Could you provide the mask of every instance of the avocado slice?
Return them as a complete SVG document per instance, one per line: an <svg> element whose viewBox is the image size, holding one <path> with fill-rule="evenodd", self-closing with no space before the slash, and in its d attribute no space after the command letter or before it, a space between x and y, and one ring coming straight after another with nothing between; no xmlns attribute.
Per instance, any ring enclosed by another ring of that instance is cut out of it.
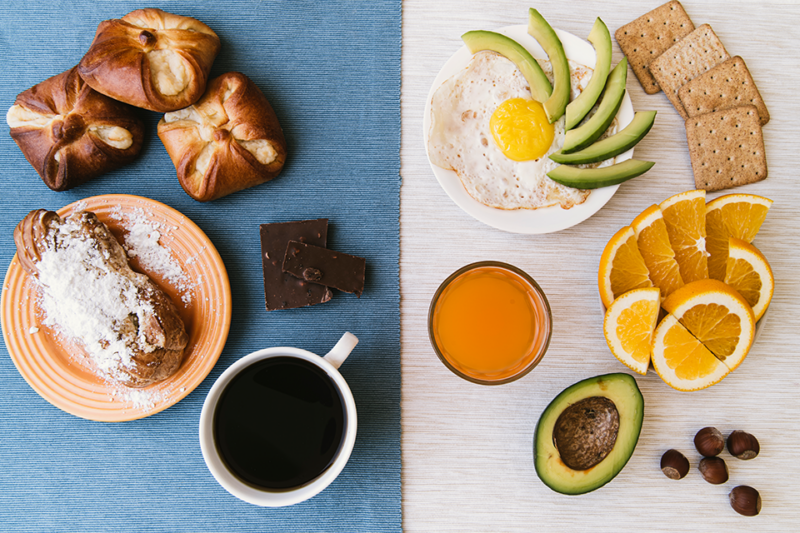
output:
<svg viewBox="0 0 800 533"><path fill-rule="evenodd" d="M489 31L478 30L468 32L462 35L462 39L472 54L485 49L502 55L513 62L520 70L528 83L533 99L544 104L550 96L553 90L550 82L538 63L524 47L512 39L499 33Z"/></svg>
<svg viewBox="0 0 800 533"><path fill-rule="evenodd" d="M610 73L607 80L604 93L597 110L594 115L582 125L566 132L563 149L562 153L569 153L581 150L590 145L606 131L619 110L625 92L627 73L627 59L623 58Z"/></svg>
<svg viewBox="0 0 800 533"><path fill-rule="evenodd" d="M569 65L561 41L552 28L536 9L530 7L528 33L538 41L547 54L553 67L554 85L551 96L542 104L550 123L554 122L564 115L570 96L571 90Z"/></svg>
<svg viewBox="0 0 800 533"><path fill-rule="evenodd" d="M638 176L648 171L656 163L631 159L620 163L600 168L582 168L566 165L560 165L547 174L552 180L566 186L583 189L594 189L618 184Z"/></svg>
<svg viewBox="0 0 800 533"><path fill-rule="evenodd" d="M612 43L609 31L604 22L598 16L587 39L595 46L596 60L592 76L587 86L576 99L569 103L566 109L566 121L565 126L566 130L571 130L579 124L596 103L605 86L610 69L612 58Z"/></svg>
<svg viewBox="0 0 800 533"><path fill-rule="evenodd" d="M580 151L569 154L564 154L560 151L554 153L549 156L553 161L563 164L588 164L607 160L629 150L645 137L652 127L656 116L656 111L636 112L632 121L623 130L612 136L597 142Z"/></svg>
<svg viewBox="0 0 800 533"><path fill-rule="evenodd" d="M539 419L534 436L534 465L538 476L551 489L562 494L575 495L590 492L606 484L620 472L632 455L639 438L644 414L644 400L634 378L625 372L598 376L581 381L567 388L551 401Z"/></svg>

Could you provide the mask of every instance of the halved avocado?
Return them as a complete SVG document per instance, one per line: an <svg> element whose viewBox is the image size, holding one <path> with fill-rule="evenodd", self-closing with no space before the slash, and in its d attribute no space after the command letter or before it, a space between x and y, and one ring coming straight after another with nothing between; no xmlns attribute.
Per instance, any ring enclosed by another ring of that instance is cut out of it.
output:
<svg viewBox="0 0 800 533"><path fill-rule="evenodd" d="M652 127L656 116L656 111L635 112L633 120L621 131L612 136L597 142L580 151L569 154L564 154L560 151L554 153L549 156L553 161L563 164L588 164L607 160L629 150L645 137Z"/></svg>
<svg viewBox="0 0 800 533"><path fill-rule="evenodd" d="M574 384L563 391L546 407L538 422L534 439L534 463L537 474L544 483L553 490L563 494L574 495L587 493L603 486L616 476L628 462L638 441L644 414L644 400L633 377L622 372L593 377Z"/></svg>
<svg viewBox="0 0 800 533"><path fill-rule="evenodd" d="M581 150L589 146L607 130L619 110L625 92L627 73L627 59L623 58L609 74L602 99L595 114L582 125L566 132L562 153L569 153Z"/></svg>
<svg viewBox="0 0 800 533"><path fill-rule="evenodd" d="M566 165L561 165L546 174L553 180L566 186L583 189L594 189L617 184L636 177L648 171L656 163L631 159L620 163L600 168L582 168Z"/></svg>
<svg viewBox="0 0 800 533"><path fill-rule="evenodd" d="M547 101L542 104L550 123L554 122L564 115L570 96L571 90L569 65L561 41L552 28L536 9L530 7L528 33L538 41L547 54L553 67L554 85L552 93Z"/></svg>
<svg viewBox="0 0 800 533"><path fill-rule="evenodd" d="M510 60L519 68L529 85L533 99L543 104L547 101L553 90L549 80L534 57L521 45L507 36L491 31L476 30L468 32L462 35L462 39L472 54L485 49L502 55Z"/></svg>
<svg viewBox="0 0 800 533"><path fill-rule="evenodd" d="M565 126L566 130L571 130L580 123L596 103L605 86L610 69L612 58L612 43L609 31L604 22L598 16L587 39L595 46L596 60L591 78L587 86L576 99L569 103L566 109L566 121Z"/></svg>

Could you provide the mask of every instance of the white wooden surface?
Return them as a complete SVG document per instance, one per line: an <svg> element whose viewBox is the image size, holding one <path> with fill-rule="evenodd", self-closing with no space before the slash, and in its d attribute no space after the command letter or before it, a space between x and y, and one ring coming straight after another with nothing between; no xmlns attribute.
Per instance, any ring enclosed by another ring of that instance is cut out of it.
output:
<svg viewBox="0 0 800 533"><path fill-rule="evenodd" d="M798 256L800 248L800 30L800 4L792 3L684 1L684 6L696 25L710 23L731 54L744 57L773 117L764 130L770 177L766 181L734 190L767 196L776 201L755 243L772 263L777 285L768 323L744 364L715 387L694 393L676 393L652 373L637 379L646 403L644 426L634 455L620 475L605 487L585 495L568 497L551 492L537 477L532 464L532 438L537 419L550 400L569 384L599 374L626 370L610 353L604 341L596 285L598 258L611 235L646 207L694 186L682 122L663 94L646 95L629 70L628 89L636 110L658 109L655 128L636 149L636 157L658 162L648 174L624 184L602 211L576 227L551 235L525 236L504 233L481 224L462 212L442 191L429 168L423 144L422 111L431 82L448 57L461 45L460 36L464 31L527 23L527 7L537 7L552 24L584 38L599 15L612 31L660 4L660 0L641 2L617 0L530 4L508 1L408 0L404 1L402 80L401 304L403 395L403 527L408 531L800 531L800 322ZM544 360L531 374L512 384L496 387L478 386L456 378L439 362L429 344L426 327L429 300L443 278L464 264L485 259L507 261L529 272L544 287L554 314L554 337ZM725 432L744 428L760 439L762 453L753 461L740 461L724 453L732 478L720 487L704 482L696 468L699 457L691 442L696 431L710 424ZM741 517L729 507L728 492L739 483L757 487L764 501L760 517ZM682 449L693 465L689 476L682 481L669 481L659 470L660 455L668 448ZM623 56L614 42L614 65Z"/></svg>

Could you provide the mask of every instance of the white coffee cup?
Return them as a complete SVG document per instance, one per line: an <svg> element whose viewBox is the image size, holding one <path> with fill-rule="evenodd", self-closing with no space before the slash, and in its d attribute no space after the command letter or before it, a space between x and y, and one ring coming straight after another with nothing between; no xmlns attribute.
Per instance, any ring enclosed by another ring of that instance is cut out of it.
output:
<svg viewBox="0 0 800 533"><path fill-rule="evenodd" d="M307 500L322 491L341 473L351 454L355 441L357 429L357 414L354 398L348 385L337 369L345 360L359 341L354 334L346 332L332 349L323 357L302 349L287 347L277 347L265 349L252 353L242 358L229 367L216 381L207 395L200 417L199 436L203 457L214 478L232 495L251 504L268 507L279 507L291 505ZM342 401L346 423L338 451L331 465L318 476L304 485L284 490L271 490L253 486L241 480L227 468L216 447L214 436L214 418L215 410L222 393L234 377L247 367L259 361L273 357L295 357L310 362L324 371L338 390Z"/></svg>

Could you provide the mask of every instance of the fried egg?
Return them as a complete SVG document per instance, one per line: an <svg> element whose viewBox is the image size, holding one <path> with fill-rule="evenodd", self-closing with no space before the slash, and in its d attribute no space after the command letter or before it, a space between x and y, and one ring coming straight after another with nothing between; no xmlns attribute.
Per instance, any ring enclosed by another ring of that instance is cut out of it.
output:
<svg viewBox="0 0 800 533"><path fill-rule="evenodd" d="M428 155L433 164L456 172L467 192L477 201L488 206L503 209L534 209L555 205L568 209L585 201L591 192L563 186L551 180L546 174L557 166L548 156L562 147L565 135L564 116L551 125L540 103L533 101L527 80L512 61L494 52L484 51L474 55L466 68L443 83L434 93L431 104L431 124L428 140ZM570 61L572 99L576 97L590 80L592 69ZM552 80L552 68L549 62L538 60L546 75Z"/></svg>

